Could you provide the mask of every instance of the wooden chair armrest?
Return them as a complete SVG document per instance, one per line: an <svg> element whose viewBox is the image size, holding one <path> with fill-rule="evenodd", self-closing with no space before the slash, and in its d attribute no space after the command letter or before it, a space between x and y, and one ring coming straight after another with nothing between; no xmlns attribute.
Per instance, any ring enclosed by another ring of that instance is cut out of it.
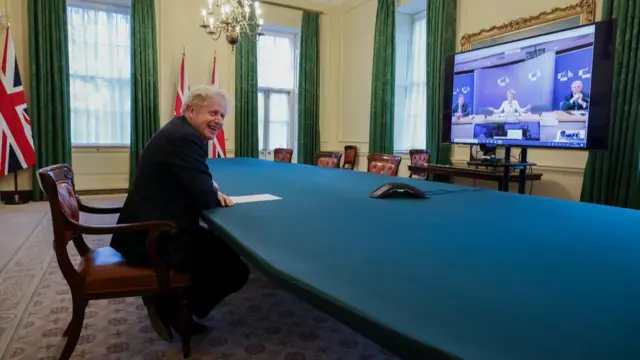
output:
<svg viewBox="0 0 640 360"><path fill-rule="evenodd" d="M78 200L79 211L86 213L95 214L117 214L121 212L122 208L123 207L96 207L88 205L83 202L78 197L77 201Z"/></svg>
<svg viewBox="0 0 640 360"><path fill-rule="evenodd" d="M171 289L170 278L170 274L169 269L165 262L158 256L157 245L157 238L159 234L166 231L173 234L177 229L176 225L167 221L155 221L107 226L94 226L84 225L67 218L70 230L81 234L100 235L146 230L149 231L146 242L147 255L153 267L159 291L162 292L167 292Z"/></svg>
<svg viewBox="0 0 640 360"><path fill-rule="evenodd" d="M81 224L73 220L67 218L69 225L69 230L78 233L92 235L106 235L127 232L146 230L152 231L156 229L158 233L164 231L175 231L176 227L173 223L165 221L154 221L135 223L116 225L98 226Z"/></svg>

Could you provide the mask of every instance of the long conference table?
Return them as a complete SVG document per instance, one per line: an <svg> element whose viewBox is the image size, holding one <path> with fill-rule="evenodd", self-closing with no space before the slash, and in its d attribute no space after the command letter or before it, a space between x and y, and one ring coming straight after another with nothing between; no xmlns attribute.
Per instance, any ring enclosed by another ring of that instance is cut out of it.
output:
<svg viewBox="0 0 640 360"><path fill-rule="evenodd" d="M232 196L262 194L277 195L281 200L247 203L206 211L201 216L210 228L236 249L249 262L277 284L404 359L527 360L627 360L640 360L640 211L509 193L351 171L252 159L210 159L209 168L222 191ZM429 199L372 199L368 194L384 182L405 181L427 192Z"/></svg>

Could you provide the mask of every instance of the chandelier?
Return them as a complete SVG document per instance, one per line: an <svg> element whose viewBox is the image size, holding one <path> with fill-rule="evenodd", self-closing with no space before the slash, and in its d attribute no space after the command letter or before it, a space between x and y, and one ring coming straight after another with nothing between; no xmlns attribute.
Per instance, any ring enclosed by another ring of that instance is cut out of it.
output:
<svg viewBox="0 0 640 360"><path fill-rule="evenodd" d="M239 44L243 36L255 34L257 36L263 35L262 30L263 21L260 16L261 12L260 3L253 0L208 0L208 9L202 9L203 23L199 26L216 41L224 34L227 42L232 46L232 52L238 43Z"/></svg>

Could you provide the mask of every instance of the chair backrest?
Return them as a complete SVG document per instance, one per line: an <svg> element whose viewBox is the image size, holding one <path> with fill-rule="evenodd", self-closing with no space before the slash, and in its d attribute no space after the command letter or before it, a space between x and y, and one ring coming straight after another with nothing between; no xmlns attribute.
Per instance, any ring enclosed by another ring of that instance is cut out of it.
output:
<svg viewBox="0 0 640 360"><path fill-rule="evenodd" d="M369 154L367 158L368 162L367 171L371 173L388 175L393 176L397 176L400 164L402 159L400 155L376 154Z"/></svg>
<svg viewBox="0 0 640 360"><path fill-rule="evenodd" d="M425 165L429 164L430 162L430 151L426 149L411 149L409 152L411 164L412 166Z"/></svg>
<svg viewBox="0 0 640 360"><path fill-rule="evenodd" d="M274 161L279 162L289 162L289 164L292 160L293 149L285 148L277 148L275 149L274 150Z"/></svg>
<svg viewBox="0 0 640 360"><path fill-rule="evenodd" d="M351 145L346 145L344 148L344 160L343 169L354 170L356 165L357 155L357 146Z"/></svg>
<svg viewBox="0 0 640 360"><path fill-rule="evenodd" d="M76 248L82 247L86 249L86 245L81 237L69 230L69 219L79 223L79 208L78 199L75 188L73 171L70 165L60 164L40 169L38 175L40 186L47 198L50 206L53 229L54 234L53 245L57 260L64 277L70 283L74 283L80 275L72 264L67 249L68 243L73 240Z"/></svg>
<svg viewBox="0 0 640 360"><path fill-rule="evenodd" d="M430 163L430 151L426 149L412 149L409 151L410 163L413 166L419 166L426 165ZM414 173L410 171L409 175L410 179L414 177ZM426 178L423 174L418 178Z"/></svg>
<svg viewBox="0 0 640 360"><path fill-rule="evenodd" d="M340 168L341 159L343 154L339 152L333 152L321 151L316 154L316 165L320 167L331 168Z"/></svg>

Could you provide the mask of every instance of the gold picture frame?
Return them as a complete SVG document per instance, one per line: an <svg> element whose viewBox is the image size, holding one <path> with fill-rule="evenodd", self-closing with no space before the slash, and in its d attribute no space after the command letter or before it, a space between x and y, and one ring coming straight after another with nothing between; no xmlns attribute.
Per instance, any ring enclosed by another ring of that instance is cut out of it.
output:
<svg viewBox="0 0 640 360"><path fill-rule="evenodd" d="M468 33L463 35L460 41L460 46L462 51L470 50L476 48L487 46L554 31L579 25L591 23L595 21L596 11L596 0L580 0L576 3L563 7L558 7L545 11L533 16L520 18L503 24L484 29L474 33Z"/></svg>

